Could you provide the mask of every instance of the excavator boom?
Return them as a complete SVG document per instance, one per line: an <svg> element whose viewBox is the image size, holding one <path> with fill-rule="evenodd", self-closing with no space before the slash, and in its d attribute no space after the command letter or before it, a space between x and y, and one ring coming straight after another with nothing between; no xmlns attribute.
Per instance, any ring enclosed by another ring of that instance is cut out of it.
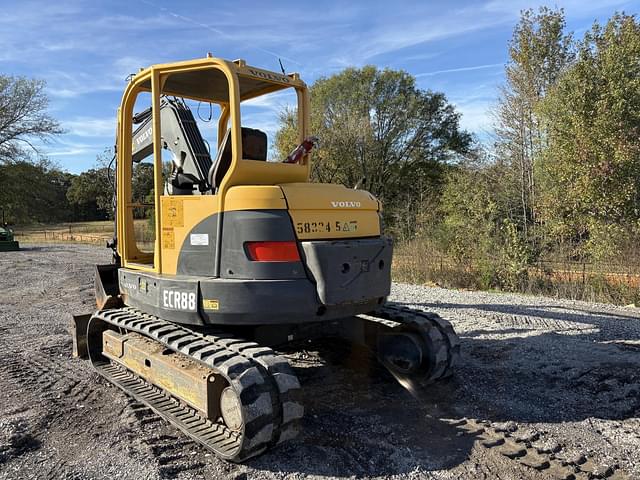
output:
<svg viewBox="0 0 640 480"><path fill-rule="evenodd" d="M206 143L201 134L196 121L191 110L183 100L164 96L160 103L162 134L162 148L172 153L172 176L166 187L171 191L167 193L177 194L187 192L202 193L210 189L207 178L212 165L210 153ZM133 116L133 123L137 125L132 136L132 161L138 163L153 154L153 124L152 107ZM199 188L194 190L193 185Z"/></svg>

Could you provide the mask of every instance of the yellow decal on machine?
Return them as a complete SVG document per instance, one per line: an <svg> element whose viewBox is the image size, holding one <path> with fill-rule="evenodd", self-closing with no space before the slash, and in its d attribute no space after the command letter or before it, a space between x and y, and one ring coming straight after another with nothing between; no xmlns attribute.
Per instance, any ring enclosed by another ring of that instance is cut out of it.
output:
<svg viewBox="0 0 640 480"><path fill-rule="evenodd" d="M219 310L219 302L218 300L210 299L203 299L203 308L206 310Z"/></svg>
<svg viewBox="0 0 640 480"><path fill-rule="evenodd" d="M165 202L162 212L162 221L163 226L172 227L184 227L184 219L183 200L175 197L169 197Z"/></svg>
<svg viewBox="0 0 640 480"><path fill-rule="evenodd" d="M168 249L175 249L175 233L173 227L162 227L162 242L163 248Z"/></svg>

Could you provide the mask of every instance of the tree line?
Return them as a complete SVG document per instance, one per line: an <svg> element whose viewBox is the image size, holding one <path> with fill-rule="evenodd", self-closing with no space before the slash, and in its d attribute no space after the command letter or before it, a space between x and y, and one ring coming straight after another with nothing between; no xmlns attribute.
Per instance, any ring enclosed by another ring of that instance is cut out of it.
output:
<svg viewBox="0 0 640 480"><path fill-rule="evenodd" d="M111 149L107 149L96 157L95 167L79 174L68 173L46 158L45 151L53 137L65 132L59 122L47 113L48 99L45 93L45 81L6 75L0 75L0 208L4 210L6 220L14 224L23 225L35 223L49 223L113 219L113 172L109 165L113 155ZM146 163L134 164L133 173L132 191L135 202L144 202L152 189L153 181L152 165Z"/></svg>
<svg viewBox="0 0 640 480"><path fill-rule="evenodd" d="M494 112L495 128L493 144L485 146L480 156L469 159L448 174L440 205L440 224L424 232L440 239L440 248L453 255L488 259L486 275L491 286L521 289L527 278L528 267L542 260L573 260L585 262L640 263L637 253L640 228L640 26L634 16L616 13L603 26L596 22L579 40L566 30L564 11L543 9L524 11L510 41L505 83Z"/></svg>

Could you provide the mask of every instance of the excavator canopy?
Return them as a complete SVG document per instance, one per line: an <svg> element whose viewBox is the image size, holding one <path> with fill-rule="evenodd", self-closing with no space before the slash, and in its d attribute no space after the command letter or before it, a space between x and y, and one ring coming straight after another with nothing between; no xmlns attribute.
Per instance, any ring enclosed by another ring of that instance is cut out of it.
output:
<svg viewBox="0 0 640 480"><path fill-rule="evenodd" d="M222 104L229 103L230 97L225 72L217 69L186 69L175 72L168 76L163 87L163 94ZM281 74L249 66L242 59L231 62L211 58L212 62L224 62L237 76L238 80L239 100L243 101L280 90L292 87L304 87L305 83L300 80L298 73L286 74ZM172 70L183 66L187 67L192 61L161 65L157 65L141 71L139 75L143 75L153 69L162 69L169 66ZM151 91L151 79L149 78L139 83L141 88Z"/></svg>

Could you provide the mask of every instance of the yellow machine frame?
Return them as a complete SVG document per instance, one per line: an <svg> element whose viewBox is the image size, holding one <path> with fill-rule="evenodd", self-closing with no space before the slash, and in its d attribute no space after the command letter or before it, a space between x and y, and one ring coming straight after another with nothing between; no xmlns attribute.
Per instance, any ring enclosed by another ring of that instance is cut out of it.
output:
<svg viewBox="0 0 640 480"><path fill-rule="evenodd" d="M163 262L163 229L170 221L170 197L163 196L161 127L160 104L162 95L172 95L194 100L219 104L222 111L218 125L218 148L225 135L229 124L231 129L232 160L229 168L216 195L184 197L192 201L201 202L208 215L232 209L242 209L245 202L227 193L230 188L237 185L274 185L282 183L308 182L310 173L310 160L308 154L301 164L292 164L265 162L242 159L242 151L240 102L291 87L296 90L298 101L298 139L300 144L308 135L309 125L309 100L307 87L296 73L285 75L249 66L242 60L231 61L210 57L188 61L155 65L140 71L126 87L118 113L117 148L117 248L124 267L158 273L175 273L175 269L170 267L176 262ZM136 99L141 92L150 92L152 101L155 226L155 242L152 264L151 255L140 251L136 244L133 221L133 209L143 205L132 203L132 120ZM217 85L211 83L212 72L221 72L227 80L227 99L219 89L217 97L213 92ZM267 204L277 203L277 199L268 194L269 190L259 188L253 192L253 200ZM201 217L203 213L199 207L189 210Z"/></svg>

